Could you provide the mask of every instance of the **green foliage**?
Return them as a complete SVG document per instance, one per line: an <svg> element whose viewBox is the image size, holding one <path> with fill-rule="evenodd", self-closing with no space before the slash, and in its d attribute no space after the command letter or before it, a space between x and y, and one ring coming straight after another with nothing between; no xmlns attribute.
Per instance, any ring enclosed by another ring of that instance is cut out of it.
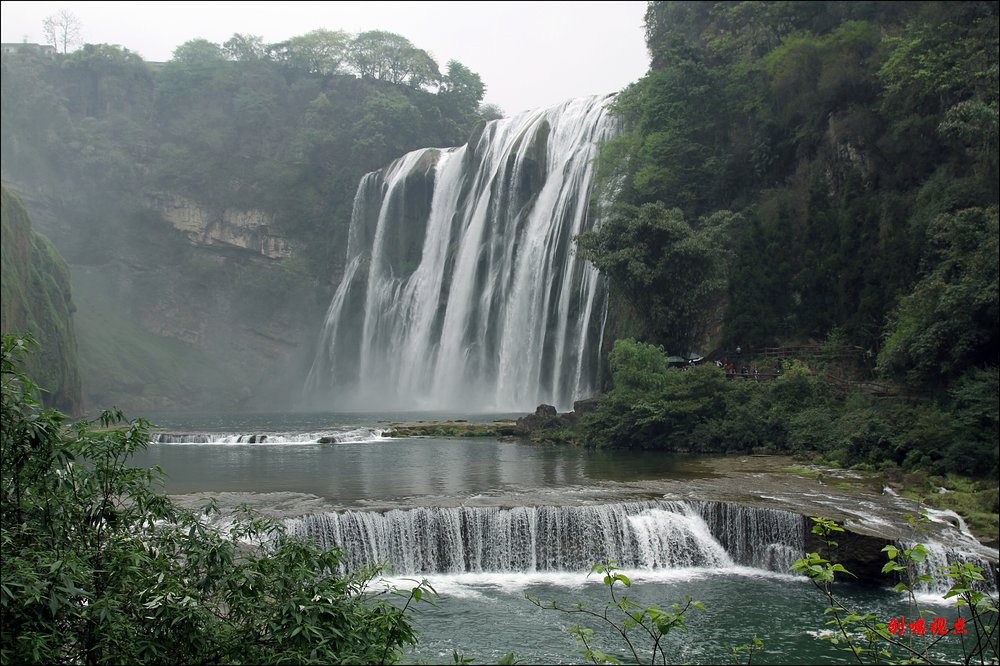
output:
<svg viewBox="0 0 1000 666"><path fill-rule="evenodd" d="M230 59L238 61L253 61L265 58L268 54L268 48L264 43L262 37L253 35L246 35L234 33L232 37L222 44L222 52Z"/></svg>
<svg viewBox="0 0 1000 666"><path fill-rule="evenodd" d="M692 350L708 326L705 315L705 304L716 302L724 291L726 282L727 237L740 218L721 211L694 226L685 222L680 209L668 210L659 202L638 207L625 206L618 209L596 230L581 235L578 239L579 253L611 278L626 297L632 307L649 321L656 340L676 351L686 353Z"/></svg>
<svg viewBox="0 0 1000 666"><path fill-rule="evenodd" d="M41 409L33 396L38 390L19 368L19 360L31 344L27 339L4 335L2 363L2 454L0 458L0 519L5 570L0 591L1 660L5 663L384 663L397 661L401 648L416 641L407 613L412 605L434 591L423 581L401 594L406 602L390 603L389 590L375 590L375 570L341 573L340 551L320 549L314 541L288 536L280 524L243 511L225 531L206 520L215 508L210 503L201 514L181 509L153 490L159 471L129 467L128 457L148 444L150 424L140 419L128 422L119 411L105 412L98 422L80 421L67 428L62 413Z"/></svg>
<svg viewBox="0 0 1000 666"><path fill-rule="evenodd" d="M0 214L0 317L0 327L4 332L27 331L42 343L42 350L28 359L30 370L47 392L44 399L47 404L72 413L79 412L81 401L80 375L77 360L77 343L73 315L75 306L71 293L68 266L49 240L34 231L21 200L4 186L2 190L2 210Z"/></svg>
<svg viewBox="0 0 1000 666"><path fill-rule="evenodd" d="M572 606L561 605L554 600L544 601L537 597L525 595L529 601L540 608L553 610L573 615L577 614L617 633L632 659L631 663L666 664L668 657L661 643L670 632L676 630L687 631L685 617L692 608L703 609L704 605L685 596L683 604L672 604L669 610L664 610L654 605L647 605L637 602L626 594L619 595L615 585L620 585L628 590L632 584L629 578L619 570L614 561L593 564L591 572L600 575L611 599L599 610L587 609L585 601ZM595 664L620 664L620 660L595 646L595 630L587 626L576 625L567 629L583 646L584 659Z"/></svg>
<svg viewBox="0 0 1000 666"><path fill-rule="evenodd" d="M661 347L624 339L616 341L609 359L614 386L624 391L656 392L662 389L667 380L667 360L666 351Z"/></svg>
<svg viewBox="0 0 1000 666"><path fill-rule="evenodd" d="M409 151L429 145L461 145L481 122L478 107L485 86L476 73L454 61L450 77L435 94L437 65L411 43L406 62L393 63L384 74L362 79L347 58L355 36L319 29L274 45L256 35L235 34L222 45L200 38L179 46L170 62L150 64L124 47L91 44L65 57L47 58L24 53L2 55L2 156L4 180L36 194L46 232L75 270L73 277L100 266L102 291L86 295L109 306L101 314L133 324L115 335L132 350L162 339L162 318L206 322L215 311L232 309L234 317L218 317L243 330L257 330L263 318L307 329L311 320L300 312L320 312L341 269L354 193L362 176ZM133 377L139 371L117 373L123 361L107 365L101 316L93 315L80 322L81 362L89 371L88 398L106 404L131 400L143 383ZM223 245L192 255L187 234L174 228L176 205L198 209L194 214L210 225L219 220L246 219L246 212L267 221L245 251ZM247 372L246 358L210 323L179 334L213 357L212 373L251 387L259 378ZM167 391L161 406L206 406L204 394L195 397L184 383L171 380L150 388L134 406L145 409L147 397ZM260 256L257 247L271 247L272 240L296 253L303 264L294 285L286 279L284 262ZM401 37L383 33L379 48L401 43ZM169 356L186 342L171 340ZM54 354L56 347L46 342L43 354ZM203 364L189 354L184 365ZM275 307L274 290L285 290Z"/></svg>
<svg viewBox="0 0 1000 666"><path fill-rule="evenodd" d="M904 297L890 333L903 337L919 336L928 318L908 296L927 271L936 250L924 246L929 221L968 208L991 209L998 201L997 148L998 12L996 2L911 3L761 2L722 3L652 2L646 14L646 39L652 60L650 73L620 94L615 106L625 132L604 146L599 163L599 190L621 205L680 208L680 218L697 219L718 210L734 211L745 218L735 237L734 256L725 275L727 300L722 337L725 345L766 346L787 339L820 339L839 326L850 344L879 353L886 320ZM647 266L645 239L626 235L613 252ZM648 273L610 265L604 269L626 294ZM720 304L711 298L678 309L684 323L710 317ZM660 332L665 309L645 306L636 310L646 330ZM957 358L951 379L981 361ZM977 302L996 308L992 291L976 292ZM983 252L995 261L995 229ZM990 365L996 365L996 343L992 343ZM654 294L677 295L659 285ZM653 256L670 254L654 245ZM981 322L968 335L980 336ZM997 329L994 314L986 330Z"/></svg>
<svg viewBox="0 0 1000 666"><path fill-rule="evenodd" d="M662 348L625 339L616 342L610 357L614 386L602 399L595 411L586 415L581 422L579 439L589 446L619 448L653 448L669 450L698 450L699 437L706 425L723 407L728 386L722 371L714 367L693 367L685 371L667 368L667 358Z"/></svg>
<svg viewBox="0 0 1000 666"><path fill-rule="evenodd" d="M819 638L848 653L859 663L932 663L937 657L931 652L941 637L933 632L916 643L912 637L903 640L901 630L879 620L873 613L860 613L846 606L835 594L834 584L837 573L852 575L846 568L815 553L810 553L796 561L791 570L806 574L825 599L830 631L820 634ZM955 605L970 616L964 621L971 640L962 639L963 663L992 663L998 657L997 609L995 600L977 586L983 581L982 568L967 562L956 562L941 568L940 573L954 582L944 598L955 599ZM927 559L927 548L920 543L906 549L889 544L882 549L888 560L881 571L898 575L901 581L893 589L907 594L909 609L905 617L921 617L930 611L919 610L913 591L916 585L929 582L932 578L922 565ZM831 536L844 530L831 519L813 517L813 530L831 550L837 545ZM917 526L928 518L909 516L911 525Z"/></svg>
<svg viewBox="0 0 1000 666"><path fill-rule="evenodd" d="M480 119L477 108L485 88L477 74L453 60L439 94L429 93L441 78L433 59L399 35L378 30L353 36L338 31L316 30L278 44L265 44L259 36L236 34L222 46L200 38L178 46L171 60L154 70L128 49L107 45L89 45L61 62L4 55L3 142L5 177L53 184L66 193L85 183L74 196L88 207L102 211L108 204L91 200L94 189L116 194L130 204L149 205L134 194L142 190L166 191L185 196L211 211L258 209L269 211L283 231L297 233L320 266L330 265L330 250L344 243L353 192L361 175L412 149L432 145L457 145L465 141ZM330 102L324 108L313 104L319 98Z"/></svg>
<svg viewBox="0 0 1000 666"><path fill-rule="evenodd" d="M901 376L918 383L934 384L957 378L968 368L996 364L998 344L997 322L1000 317L997 258L1000 219L996 206L989 209L968 209L937 218L928 230L928 250L925 256L924 275L902 299L893 314L884 346L879 355L879 365L885 372Z"/></svg>
<svg viewBox="0 0 1000 666"><path fill-rule="evenodd" d="M466 119L476 118L480 113L480 107L486 88L479 75L469 69L461 63L455 60L450 60L447 65L447 72L442 81L440 94L450 100L459 116Z"/></svg>
<svg viewBox="0 0 1000 666"><path fill-rule="evenodd" d="M498 105L490 103L484 103L479 106L478 113L482 120L487 121L502 119L505 115L503 109Z"/></svg>
<svg viewBox="0 0 1000 666"><path fill-rule="evenodd" d="M207 67L224 59L224 54L219 45L202 38L198 38L189 41L175 48L170 61L175 66L185 66L194 68Z"/></svg>
<svg viewBox="0 0 1000 666"><path fill-rule="evenodd" d="M276 59L286 62L290 68L315 74L326 75L341 73L344 65L347 60L351 42L350 36L346 32L318 29L300 36L296 36L279 45L273 45L269 49Z"/></svg>
<svg viewBox="0 0 1000 666"><path fill-rule="evenodd" d="M998 237L997 133L998 27L996 3L652 2L645 16L652 71L621 93L613 106L624 132L602 147L596 188L609 210L603 229L580 237L580 252L611 278L612 288L629 306L609 310L611 336L635 335L679 352L719 340L729 348L759 348L790 340L827 340L864 350L865 374L877 365L885 377L919 385L931 398L914 402L879 399L820 378L817 368L793 365L774 383L718 382L714 402L699 398L697 374L650 371L633 359L633 367L646 382L641 389L612 360L613 385L596 410L564 439L593 446L646 447L688 451L760 451L808 453L845 466L901 466L934 474L965 473L987 478L997 471ZM684 220L710 219L714 210L726 220L720 236Z"/></svg>
<svg viewBox="0 0 1000 666"><path fill-rule="evenodd" d="M846 467L861 466L870 469L896 466L935 474L956 473L989 479L996 475L998 462L997 439L1000 434L996 409L1000 391L996 369L972 371L939 399L919 402L891 400L836 386L801 361L785 361L783 374L771 382L728 379L723 371L711 364L668 369L666 352L660 347L627 339L617 340L609 357L613 384L592 412L587 413L574 425L535 434L538 440L579 443L589 447L652 449L687 452L794 453L823 456L826 461ZM965 515L990 514L985 508L962 507Z"/></svg>
<svg viewBox="0 0 1000 666"><path fill-rule="evenodd" d="M438 83L441 78L437 65L425 51L415 48L409 40L399 34L378 30L361 32L351 42L349 49L349 60L353 68L364 78L370 78L397 84L405 84L415 88Z"/></svg>
<svg viewBox="0 0 1000 666"><path fill-rule="evenodd" d="M750 642L739 646L730 647L730 656L732 663L737 664L744 663L748 665L751 664L754 654L764 650L764 642L755 634Z"/></svg>

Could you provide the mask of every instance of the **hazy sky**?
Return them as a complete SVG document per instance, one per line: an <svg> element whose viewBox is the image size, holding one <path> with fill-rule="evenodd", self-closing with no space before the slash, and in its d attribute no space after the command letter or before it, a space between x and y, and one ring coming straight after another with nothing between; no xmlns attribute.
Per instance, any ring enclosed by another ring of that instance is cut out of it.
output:
<svg viewBox="0 0 1000 666"><path fill-rule="evenodd" d="M2 42L43 42L42 21L63 8L81 20L83 42L120 44L151 61L167 61L175 47L198 36L220 44L236 33L261 35L268 44L320 28L351 32L381 29L401 34L434 56L443 71L448 60L456 59L480 74L487 86L486 101L498 104L508 113L557 103L569 98L616 91L645 74L648 63L643 37L643 18L646 2L620 1L608 2L120 2L2 2Z"/></svg>

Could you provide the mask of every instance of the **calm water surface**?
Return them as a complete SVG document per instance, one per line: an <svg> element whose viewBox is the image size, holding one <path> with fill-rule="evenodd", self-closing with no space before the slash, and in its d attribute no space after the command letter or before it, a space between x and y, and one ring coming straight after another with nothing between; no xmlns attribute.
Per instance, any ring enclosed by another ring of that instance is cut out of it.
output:
<svg viewBox="0 0 1000 666"><path fill-rule="evenodd" d="M376 438L363 441L324 443L186 443L154 444L136 459L138 465L162 467L167 476L166 491L174 494L208 492L298 492L319 496L345 507L418 498L468 498L483 494L519 496L542 494L537 503L544 503L544 495L558 488L577 487L578 492L604 481L632 481L708 474L692 458L653 452L590 451L576 448L536 445L485 438L459 439L415 438ZM269 440L304 432L317 434L351 432L363 439L389 422L430 418L425 414L367 415L245 415L236 419L205 414L184 422L180 417L167 415L151 418L165 433L269 434ZM438 418L465 418L471 421L492 421L498 415L433 415Z"/></svg>

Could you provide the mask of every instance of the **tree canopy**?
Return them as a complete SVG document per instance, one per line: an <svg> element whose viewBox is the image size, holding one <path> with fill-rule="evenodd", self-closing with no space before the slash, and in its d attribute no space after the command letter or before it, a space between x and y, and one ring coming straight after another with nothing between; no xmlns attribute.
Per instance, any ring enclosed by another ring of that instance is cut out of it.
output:
<svg viewBox="0 0 1000 666"><path fill-rule="evenodd" d="M651 1L645 20L651 72L620 94L615 107L625 130L601 150L599 191L632 208L630 227L612 219L606 244L584 238L581 246L632 302L644 298L634 333L675 350L678 320L711 319L702 343L732 348L824 339L833 333L876 355L886 346L881 368L936 388L970 367L997 364L995 289L991 271L979 272L975 286L959 287L954 273L959 262L940 264L942 224L965 228L969 220L985 220L998 203L998 2L787 2L700 3ZM729 210L746 220L732 229L734 248L708 271L671 268L670 249L662 243L666 210L676 219L696 220ZM725 306L704 298L700 314L678 300L661 308L654 302L674 284L691 294L702 279L705 291L715 291L720 277L726 282ZM916 353L923 335L951 339L963 351L944 368L942 352ZM973 232L979 247L995 247L996 228L982 222ZM930 316L954 317L955 327L930 326ZM662 223L651 224L654 209ZM940 368L928 373L926 362Z"/></svg>

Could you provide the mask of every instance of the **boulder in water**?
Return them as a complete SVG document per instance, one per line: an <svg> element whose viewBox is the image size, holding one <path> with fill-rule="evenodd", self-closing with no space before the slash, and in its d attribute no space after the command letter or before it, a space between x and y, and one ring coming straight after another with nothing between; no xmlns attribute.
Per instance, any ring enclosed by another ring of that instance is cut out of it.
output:
<svg viewBox="0 0 1000 666"><path fill-rule="evenodd" d="M517 425L525 434L529 434L534 431L544 428L550 428L559 427L564 424L563 419L558 415L555 407L551 405L541 404L536 409L534 413L520 418L516 421Z"/></svg>

